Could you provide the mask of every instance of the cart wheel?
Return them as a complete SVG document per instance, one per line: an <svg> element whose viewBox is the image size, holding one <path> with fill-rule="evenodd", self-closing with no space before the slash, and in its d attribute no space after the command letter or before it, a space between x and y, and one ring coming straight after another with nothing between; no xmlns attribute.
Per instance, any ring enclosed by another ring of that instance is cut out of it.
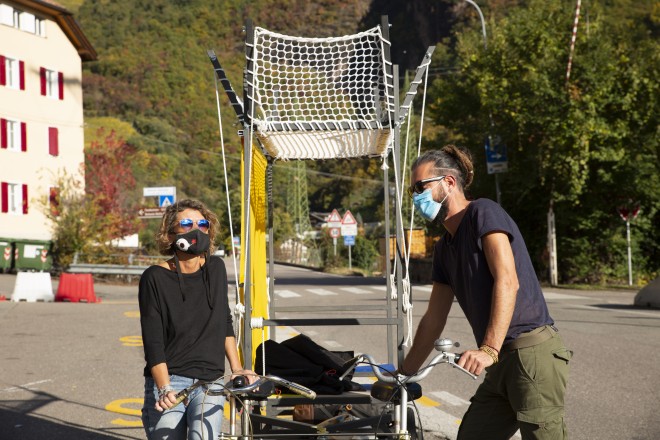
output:
<svg viewBox="0 0 660 440"><path fill-rule="evenodd" d="M416 425L416 416L415 412L412 408L408 408L407 411L407 416L408 420L407 423L408 431L410 434L410 439L413 440L418 440L418 435Z"/></svg>

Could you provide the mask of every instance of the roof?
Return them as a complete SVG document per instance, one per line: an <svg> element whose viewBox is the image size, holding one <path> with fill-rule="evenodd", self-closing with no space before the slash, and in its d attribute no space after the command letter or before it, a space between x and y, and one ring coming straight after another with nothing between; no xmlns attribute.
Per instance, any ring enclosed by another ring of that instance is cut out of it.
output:
<svg viewBox="0 0 660 440"><path fill-rule="evenodd" d="M12 3L23 6L39 13L46 17L50 18L58 24L74 46L81 57L82 61L93 61L97 59L97 54L94 48L84 34L80 26L73 16L73 14L64 7L52 0L12 0Z"/></svg>

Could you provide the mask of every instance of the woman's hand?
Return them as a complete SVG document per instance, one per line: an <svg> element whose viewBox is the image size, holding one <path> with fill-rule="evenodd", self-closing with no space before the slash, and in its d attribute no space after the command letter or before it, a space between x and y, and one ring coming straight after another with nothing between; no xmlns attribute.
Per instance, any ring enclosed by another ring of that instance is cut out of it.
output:
<svg viewBox="0 0 660 440"><path fill-rule="evenodd" d="M245 369L239 369L241 370L237 370L233 371L230 380L232 380L236 377L239 376L243 376L247 378L249 384L251 384L257 381L258 377L256 373L254 371Z"/></svg>

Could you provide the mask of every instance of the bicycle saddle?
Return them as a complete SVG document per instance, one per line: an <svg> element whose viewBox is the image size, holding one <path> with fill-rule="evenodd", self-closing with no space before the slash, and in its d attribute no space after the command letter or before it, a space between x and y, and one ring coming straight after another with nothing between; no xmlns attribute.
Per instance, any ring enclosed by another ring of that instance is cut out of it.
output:
<svg viewBox="0 0 660 440"><path fill-rule="evenodd" d="M396 404L400 403L400 387L398 384L385 382L378 380L371 386L371 396L379 400ZM410 383L405 385L408 393L408 401L418 400L422 395L422 386L418 383Z"/></svg>

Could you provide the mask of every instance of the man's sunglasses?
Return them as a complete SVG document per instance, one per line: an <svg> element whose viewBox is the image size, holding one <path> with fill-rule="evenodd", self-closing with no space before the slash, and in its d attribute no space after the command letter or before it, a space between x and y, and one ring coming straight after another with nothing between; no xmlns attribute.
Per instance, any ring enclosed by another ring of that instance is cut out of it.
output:
<svg viewBox="0 0 660 440"><path fill-rule="evenodd" d="M186 232L192 230L194 224L196 223L199 230L203 232L207 232L209 230L210 224L208 220L204 219L197 220L196 222L189 218L181 219L179 222L180 227Z"/></svg>
<svg viewBox="0 0 660 440"><path fill-rule="evenodd" d="M439 176L420 180L414 183L414 184L407 188L408 195L412 198L415 193L419 194L423 193L425 189L425 185L430 182L439 181L443 180L447 176Z"/></svg>

